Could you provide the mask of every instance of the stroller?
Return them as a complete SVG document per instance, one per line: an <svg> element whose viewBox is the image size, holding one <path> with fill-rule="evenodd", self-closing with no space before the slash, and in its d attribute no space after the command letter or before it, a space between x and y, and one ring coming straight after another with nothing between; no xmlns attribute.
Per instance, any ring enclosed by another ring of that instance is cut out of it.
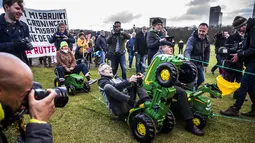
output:
<svg viewBox="0 0 255 143"><path fill-rule="evenodd" d="M95 63L95 67L98 67L100 64L100 60L102 52L100 51L97 51L95 52L94 53L95 60L94 61Z"/></svg>
<svg viewBox="0 0 255 143"><path fill-rule="evenodd" d="M91 48L86 48L88 49L82 48L77 48L75 53L76 63L78 64L82 63L86 65L89 71L90 67L90 62L88 61L88 57L91 51Z"/></svg>

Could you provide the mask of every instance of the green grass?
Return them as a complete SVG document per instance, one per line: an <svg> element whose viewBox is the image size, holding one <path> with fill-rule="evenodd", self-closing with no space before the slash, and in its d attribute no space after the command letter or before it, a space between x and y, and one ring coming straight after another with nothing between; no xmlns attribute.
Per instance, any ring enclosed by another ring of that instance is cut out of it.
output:
<svg viewBox="0 0 255 143"><path fill-rule="evenodd" d="M98 143L98 142L111 143L119 142L123 143L136 142L132 135L130 130L126 123L123 122L110 120L108 112L104 105L95 98L90 95L91 94L100 98L101 96L97 84L93 84L91 93L83 93L69 97L69 102L65 108L57 109L55 113L50 120L53 128L53 137L55 143L89 143L93 142ZM192 142L201 143L205 142L210 143L228 143L237 142L252 143L255 139L255 122L242 121L220 117L216 117L209 120L205 129L205 137L198 137L188 132L184 129L184 123L182 119L177 120L176 126L172 132L168 134L158 134L155 139L155 142L166 142L177 143ZM52 69L48 68L38 68L34 67L32 68L34 75L34 80L40 82L44 88L53 88L53 83L55 76ZM232 105L234 101L231 96L227 96L221 99L213 99L213 111L218 114L221 109L224 109ZM217 75L213 75L206 73L206 82L215 84ZM211 68L216 62L215 56L213 51L214 47L212 47L210 62L208 72L209 72ZM91 70L91 77L99 79L99 76L97 70L94 66ZM250 101L244 103L242 111L248 111L251 105ZM15 134L13 130L6 134L13 139L10 140L14 142ZM127 70L128 77L135 73L135 69ZM254 118L246 118L244 119L255 120ZM121 75L120 68L118 74Z"/></svg>

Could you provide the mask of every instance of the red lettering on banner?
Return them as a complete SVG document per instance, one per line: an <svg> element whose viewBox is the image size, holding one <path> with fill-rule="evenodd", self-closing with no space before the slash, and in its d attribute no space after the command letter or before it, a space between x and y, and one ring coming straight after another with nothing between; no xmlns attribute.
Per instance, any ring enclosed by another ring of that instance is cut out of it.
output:
<svg viewBox="0 0 255 143"><path fill-rule="evenodd" d="M39 53L42 54L43 54L43 48L41 46L39 49Z"/></svg>
<svg viewBox="0 0 255 143"><path fill-rule="evenodd" d="M42 47L44 48L44 52L47 53L46 51L46 47Z"/></svg>
<svg viewBox="0 0 255 143"><path fill-rule="evenodd" d="M31 50L27 50L26 53L27 54L32 54Z"/></svg>
<svg viewBox="0 0 255 143"><path fill-rule="evenodd" d="M38 47L35 47L34 50L35 54L39 54L38 51Z"/></svg>
<svg viewBox="0 0 255 143"><path fill-rule="evenodd" d="M56 52L55 47L56 46L52 46L52 52Z"/></svg>
<svg viewBox="0 0 255 143"><path fill-rule="evenodd" d="M51 47L50 46L46 47L48 48L48 53L51 53Z"/></svg>

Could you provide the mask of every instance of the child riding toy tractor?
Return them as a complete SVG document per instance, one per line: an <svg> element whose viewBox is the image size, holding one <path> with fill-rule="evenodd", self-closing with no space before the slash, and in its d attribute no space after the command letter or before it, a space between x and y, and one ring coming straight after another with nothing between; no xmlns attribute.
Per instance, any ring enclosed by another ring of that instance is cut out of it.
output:
<svg viewBox="0 0 255 143"><path fill-rule="evenodd" d="M66 86L68 94L71 95L75 95L76 93L76 91L82 91L86 92L86 93L90 91L90 85L86 82L84 81L84 77L78 74L71 73L64 76L66 78L59 78L56 68L55 71L54 71L57 77L55 78L54 82L54 86L57 87Z"/></svg>

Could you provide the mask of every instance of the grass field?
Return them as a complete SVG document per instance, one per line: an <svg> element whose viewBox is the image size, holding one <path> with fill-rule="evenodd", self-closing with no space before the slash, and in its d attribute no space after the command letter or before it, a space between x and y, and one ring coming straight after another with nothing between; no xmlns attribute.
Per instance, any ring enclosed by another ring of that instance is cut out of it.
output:
<svg viewBox="0 0 255 143"><path fill-rule="evenodd" d="M56 109L55 113L50 120L53 127L53 135L55 143L119 143L117 142L126 143L137 142L132 136L131 131L125 122L123 122L110 120L108 111L102 103L92 96L101 97L97 84L93 84L91 94L83 93L70 97L68 105L64 108L60 109ZM161 143L165 142L178 143L192 142L201 143L232 143L236 142L251 143L255 142L255 119L243 117L232 119L221 117L216 117L207 121L208 123L205 129L205 137L198 137L188 132L184 129L184 121L180 119L177 120L176 126L172 132L168 134L158 134L153 142ZM55 76L52 69L48 68L38 68L34 67L32 68L34 75L34 80L40 82L44 88L53 88L53 83ZM214 112L218 115L220 110L228 107L233 104L234 101L231 96L227 96L221 99L212 99L213 103L212 107ZM210 73L206 73L206 82L211 83L216 83L217 71L215 75L211 75ZM215 55L212 47L209 67L207 72L209 72L211 68L216 62ZM241 111L248 111L251 105L250 101L244 103L243 107ZM93 78L99 78L96 67L91 69L91 74ZM10 131L6 134L13 139L10 140L14 142L15 135L14 131ZM134 68L127 71L128 77L136 72ZM253 120L254 122L239 120L240 118L243 119ZM120 68L118 74L121 75Z"/></svg>

